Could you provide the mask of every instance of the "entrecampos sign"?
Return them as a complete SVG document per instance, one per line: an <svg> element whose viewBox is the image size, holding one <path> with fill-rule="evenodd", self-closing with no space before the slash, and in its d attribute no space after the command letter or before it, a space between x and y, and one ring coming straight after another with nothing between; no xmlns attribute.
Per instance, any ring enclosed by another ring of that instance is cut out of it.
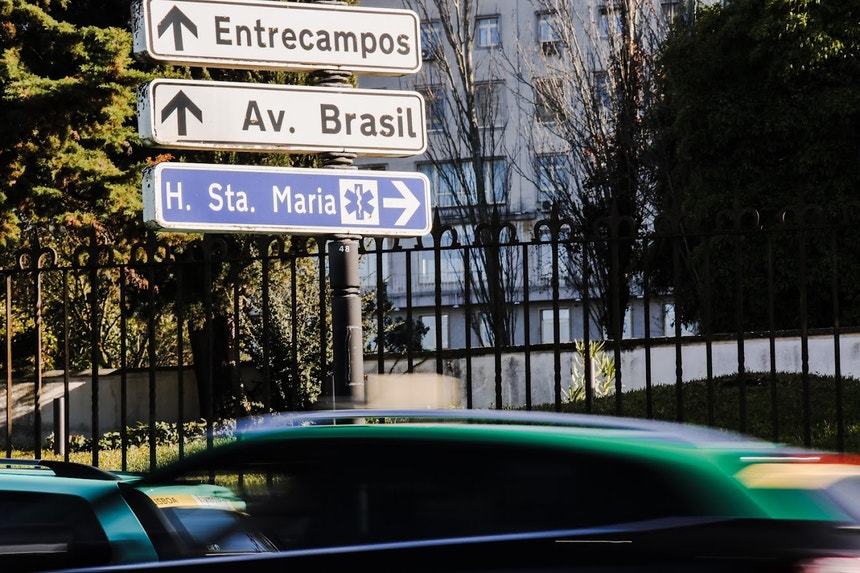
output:
<svg viewBox="0 0 860 573"><path fill-rule="evenodd" d="M424 120L424 100L418 92L386 90L339 89L335 88L186 80L158 79L142 86L138 94L138 124L140 137L146 145L184 148L301 153L328 151L344 151L364 155L405 156L423 153L426 147L426 128Z"/></svg>
<svg viewBox="0 0 860 573"><path fill-rule="evenodd" d="M402 75L417 72L421 66L418 16L410 10L389 10L329 5L298 4L289 2L233 0L213 2L194 0L135 0L132 9L135 55L142 59L181 65L282 70L309 70L341 67L352 72L385 75Z"/></svg>

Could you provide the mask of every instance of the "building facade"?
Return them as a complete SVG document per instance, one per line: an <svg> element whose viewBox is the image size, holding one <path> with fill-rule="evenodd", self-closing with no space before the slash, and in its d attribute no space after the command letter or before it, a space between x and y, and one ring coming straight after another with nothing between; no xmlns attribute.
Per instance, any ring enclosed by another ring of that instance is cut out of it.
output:
<svg viewBox="0 0 860 573"><path fill-rule="evenodd" d="M619 140L619 103L626 101L639 113L648 87L632 92L628 85L644 83L660 41L672 22L691 17L696 7L692 0L627 0L611 3L601 0L476 0L470 4L428 0L362 0L363 7L412 9L421 19L422 70L405 77L360 76L359 88L416 90L424 96L428 149L420 156L397 158L359 157L355 162L360 168L424 173L429 178L436 217L461 244L478 244L481 227L505 228L502 244L515 235L517 241L536 241L527 254L510 256L495 250L489 258L472 250L466 262L461 250L444 251L438 262L432 249L415 251L410 266L384 260L382 265L367 263L362 273L367 286L377 284L380 267L394 309L410 306L411 315L429 327L423 346L458 348L487 344L507 329L507 344L568 342L581 337L584 324L592 324L592 338L611 336L596 315L586 323L583 299L599 298L599 293L584 293L575 255L567 256L540 238L553 209L604 201L613 193L611 185L594 184L600 178L603 149L594 149L595 141ZM624 337L641 337L646 328L651 336L675 335L674 311L670 299L638 296L633 280L621 327ZM464 313L486 313L500 296L513 319L503 324ZM632 215L648 225L645 207ZM553 290L552 277L562 277ZM411 283L408 301L405 284ZM453 240L440 235L440 243Z"/></svg>

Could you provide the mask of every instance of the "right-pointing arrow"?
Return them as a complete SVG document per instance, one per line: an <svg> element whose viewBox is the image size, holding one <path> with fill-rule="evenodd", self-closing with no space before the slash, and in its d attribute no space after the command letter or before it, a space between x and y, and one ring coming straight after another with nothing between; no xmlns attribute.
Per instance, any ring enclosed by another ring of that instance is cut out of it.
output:
<svg viewBox="0 0 860 573"><path fill-rule="evenodd" d="M172 27L175 46L176 51L184 51L184 46L182 36L182 28L183 26L197 38L197 28L193 21L188 18L178 7L174 6L165 16L159 24L157 28L159 37L163 36L168 29Z"/></svg>
<svg viewBox="0 0 860 573"><path fill-rule="evenodd" d="M402 197L387 197L383 198L383 208L399 208L404 210L395 223L395 226L405 226L421 205L420 201L404 182L395 180L391 182L400 193Z"/></svg>

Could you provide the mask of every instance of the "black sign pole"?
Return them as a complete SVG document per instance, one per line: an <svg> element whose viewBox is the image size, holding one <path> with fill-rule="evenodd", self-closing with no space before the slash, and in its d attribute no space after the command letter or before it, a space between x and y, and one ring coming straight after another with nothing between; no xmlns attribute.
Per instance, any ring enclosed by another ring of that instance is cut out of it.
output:
<svg viewBox="0 0 860 573"><path fill-rule="evenodd" d="M332 295L331 309L333 352L333 376L330 386L324 383L321 406L333 409L351 408L355 400L364 401L363 338L361 320L361 308L359 262L359 237L352 235L335 235L328 240L329 279ZM316 71L312 74L318 86L337 88L353 87L349 81L352 75L350 71L326 69ZM354 162L356 153L340 152L326 152L321 155L324 167L335 169L356 169ZM346 2L338 0L315 0L314 3L345 6Z"/></svg>

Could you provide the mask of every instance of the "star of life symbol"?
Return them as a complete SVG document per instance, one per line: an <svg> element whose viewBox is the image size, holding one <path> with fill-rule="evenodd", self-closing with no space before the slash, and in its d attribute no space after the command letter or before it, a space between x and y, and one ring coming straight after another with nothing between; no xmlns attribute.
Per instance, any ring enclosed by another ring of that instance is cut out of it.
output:
<svg viewBox="0 0 860 573"><path fill-rule="evenodd" d="M342 179L339 183L339 187L341 203L341 224L379 225L379 202L377 181L373 180L351 179Z"/></svg>

